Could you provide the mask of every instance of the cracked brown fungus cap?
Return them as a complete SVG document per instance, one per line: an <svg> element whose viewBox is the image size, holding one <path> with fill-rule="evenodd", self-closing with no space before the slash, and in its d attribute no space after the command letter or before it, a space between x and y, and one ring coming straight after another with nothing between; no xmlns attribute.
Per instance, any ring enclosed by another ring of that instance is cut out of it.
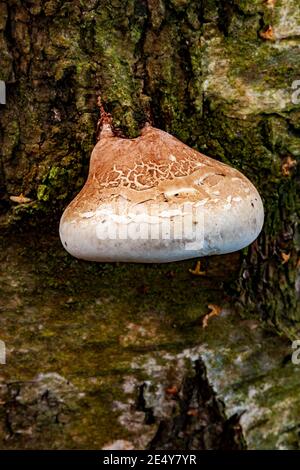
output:
<svg viewBox="0 0 300 470"><path fill-rule="evenodd" d="M209 255L229 253L242 249L256 239L262 228L264 216L262 201L256 189L248 179L238 171L198 152L167 133L146 124L138 138L126 139L115 136L109 124L104 122L99 140L92 152L88 178L83 188L66 209L60 221L60 236L63 245L70 254L78 258L106 262L118 261L133 262L168 262Z"/></svg>

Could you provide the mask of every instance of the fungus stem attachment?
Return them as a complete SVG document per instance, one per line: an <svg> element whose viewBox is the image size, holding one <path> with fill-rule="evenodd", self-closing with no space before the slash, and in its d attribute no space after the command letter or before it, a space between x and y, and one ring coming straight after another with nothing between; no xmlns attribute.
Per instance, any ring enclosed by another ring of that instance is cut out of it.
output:
<svg viewBox="0 0 300 470"><path fill-rule="evenodd" d="M100 116L97 125L97 130L96 132L97 136L97 140L104 137L114 136L112 129L113 120L111 114L106 112L105 110L100 96L98 96L97 100L97 104L100 110Z"/></svg>

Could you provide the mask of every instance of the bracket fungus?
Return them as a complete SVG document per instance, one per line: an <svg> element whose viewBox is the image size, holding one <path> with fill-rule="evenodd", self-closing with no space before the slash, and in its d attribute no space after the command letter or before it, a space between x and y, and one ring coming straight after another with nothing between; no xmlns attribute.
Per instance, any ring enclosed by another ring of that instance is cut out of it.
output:
<svg viewBox="0 0 300 470"><path fill-rule="evenodd" d="M64 211L60 223L60 238L65 249L73 256L86 260L106 262L120 261L129 262L163 263L216 254L222 254L237 251L248 245L258 237L263 224L264 214L262 201L255 187L243 174L227 165L208 157L189 147L168 133L146 124L139 137L132 139L118 137L113 132L109 115L105 114L101 122L102 128L99 139L92 152L88 177L84 187Z"/></svg>

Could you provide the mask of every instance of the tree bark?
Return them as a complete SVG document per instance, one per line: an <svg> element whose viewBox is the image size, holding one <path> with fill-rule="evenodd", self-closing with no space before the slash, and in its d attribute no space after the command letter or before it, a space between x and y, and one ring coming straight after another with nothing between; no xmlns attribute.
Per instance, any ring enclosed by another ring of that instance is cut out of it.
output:
<svg viewBox="0 0 300 470"><path fill-rule="evenodd" d="M146 119L206 154L238 168L257 186L263 198L266 214L264 229L258 240L241 253L206 261L212 281L204 281L205 288L211 289L215 282L221 282L220 298L238 306L249 318L258 316L291 338L296 338L300 328L299 220L300 206L299 198L300 108L296 81L300 79L300 14L297 0L189 0L75 0L71 1L53 0L1 0L0 8L0 79L6 82L7 104L0 106L0 223L7 242L17 235L36 240L43 226L43 243L53 243L51 232L55 231L61 212L82 186L87 174L90 153L94 143L98 111L96 103L98 94L123 135L135 137ZM31 199L29 203L16 205L9 197L22 194ZM171 265L163 271L165 276L179 269L188 270L184 263L180 266ZM86 279L93 275L86 266ZM128 275L138 268L128 267ZM59 246L55 243L55 250L61 254ZM12 245L21 243L13 238ZM188 301L183 308L189 311ZM72 282L80 282L74 276Z"/></svg>

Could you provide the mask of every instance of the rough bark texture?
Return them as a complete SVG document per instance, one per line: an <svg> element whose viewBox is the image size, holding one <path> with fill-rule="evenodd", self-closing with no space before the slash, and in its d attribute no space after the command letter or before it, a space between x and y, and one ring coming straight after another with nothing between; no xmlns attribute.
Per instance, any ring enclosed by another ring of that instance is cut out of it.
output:
<svg viewBox="0 0 300 470"><path fill-rule="evenodd" d="M249 447L299 447L295 430L298 425L288 410L297 410L295 370L285 368L283 358L288 354L286 345L272 337L282 354L276 361L267 356L267 372L262 359L252 361L252 355L260 357L264 330L243 320L220 319L229 336L242 325L244 337L236 348L231 344L237 363L252 342L254 347L245 360L239 393L234 386L238 377L229 375L224 385L214 373L219 359L229 374L231 368L226 347L226 334L216 343L212 334L203 333L198 318L207 311L207 303L237 304L248 317L260 317L291 337L296 337L300 330L299 233L297 229L300 209L299 198L300 110L292 83L300 77L300 12L297 0L127 0L70 0L8 0L0 2L0 79L7 83L7 104L0 107L0 197L3 240L1 288L2 292L1 333L9 348L12 362L3 368L3 425L0 429L4 447L47 447L50 441L43 431L51 421L55 430L52 435L52 447L98 447L106 444L106 439L140 447L173 445L177 435L186 448L233 447L244 446L238 430L225 432L230 417L243 411L243 404L251 411L259 409L263 420L253 425L253 414L244 414L244 433ZM258 241L242 253L207 261L208 279L193 279L188 272L191 263L180 263L166 267L112 266L81 263L69 258L49 231L56 233L58 220L63 209L83 184L95 135L97 116L96 98L99 94L124 136L136 136L146 118L201 151L243 171L259 189L264 199L266 218L264 230ZM225 416L220 410L203 418L203 398L196 401L200 411L188 418L195 420L201 435L195 442L179 436L191 430L169 396L162 402L156 397L176 381L171 374L176 361L183 361L178 389L183 391L187 380L192 380L195 394L201 380L193 368L203 356L210 384L225 403ZM145 410L138 410L136 395L142 384L151 381L153 389L146 393L146 409L152 409L153 422L144 423ZM280 385L280 399L285 405L287 423L281 421L283 411L270 391L276 370L283 380L287 372L289 386ZM33 200L29 204L15 205L9 197L22 193ZM41 398L50 381L54 402ZM264 378L253 396L249 383L257 383L262 369ZM24 381L25 392L15 391L11 382ZM38 425L22 419L24 406ZM31 404L29 381L34 379L35 398ZM79 431L83 415L89 438ZM72 355L83 348L76 367ZM154 368L158 353L166 363ZM134 398L110 397L114 394L133 394ZM215 423L207 439L207 422ZM235 400L228 391L228 384L234 388ZM67 378L45 375L55 372ZM44 360L36 359L36 351L43 355ZM54 335L59 352L51 342ZM66 405L60 406L61 394ZM113 425L109 412L116 417ZM18 363L17 356L26 357Z"/></svg>

